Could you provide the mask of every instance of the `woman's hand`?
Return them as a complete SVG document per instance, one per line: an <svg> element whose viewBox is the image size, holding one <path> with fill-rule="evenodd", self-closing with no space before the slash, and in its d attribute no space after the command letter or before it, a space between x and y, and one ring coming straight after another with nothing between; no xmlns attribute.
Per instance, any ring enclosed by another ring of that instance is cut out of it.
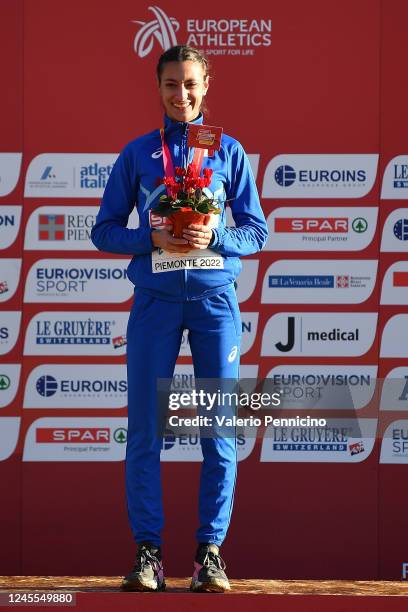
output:
<svg viewBox="0 0 408 612"><path fill-rule="evenodd" d="M154 230L151 235L154 246L162 249L169 252L174 253L188 253L192 248L188 242L188 241L182 238L173 238L171 231L165 229L160 230Z"/></svg>
<svg viewBox="0 0 408 612"><path fill-rule="evenodd" d="M206 225L196 224L190 224L187 229L183 230L183 237L189 242L190 248L199 249L206 249L208 246L212 238L212 229Z"/></svg>

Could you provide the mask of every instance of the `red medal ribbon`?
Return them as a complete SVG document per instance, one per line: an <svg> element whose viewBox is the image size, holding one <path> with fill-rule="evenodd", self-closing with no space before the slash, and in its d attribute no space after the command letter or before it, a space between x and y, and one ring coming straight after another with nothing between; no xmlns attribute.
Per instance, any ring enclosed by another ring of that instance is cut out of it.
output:
<svg viewBox="0 0 408 612"><path fill-rule="evenodd" d="M173 163L171 157L170 151L164 137L164 128L160 128L160 133L162 144L162 153L163 157L164 173L166 177L174 177L175 175ZM197 170L198 176L200 176L203 162L204 154L204 149L202 148L195 147L193 159L192 163L196 166Z"/></svg>

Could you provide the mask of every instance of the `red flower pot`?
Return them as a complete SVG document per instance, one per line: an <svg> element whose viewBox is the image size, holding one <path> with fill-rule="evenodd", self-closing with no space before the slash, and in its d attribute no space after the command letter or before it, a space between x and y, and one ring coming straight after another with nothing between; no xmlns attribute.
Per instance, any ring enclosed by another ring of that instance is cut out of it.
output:
<svg viewBox="0 0 408 612"><path fill-rule="evenodd" d="M211 217L211 213L207 214L199 213L195 211L188 207L182 207L176 212L168 216L173 225L173 237L179 238L183 238L183 230L187 228L191 223L198 224L207 225L210 221Z"/></svg>

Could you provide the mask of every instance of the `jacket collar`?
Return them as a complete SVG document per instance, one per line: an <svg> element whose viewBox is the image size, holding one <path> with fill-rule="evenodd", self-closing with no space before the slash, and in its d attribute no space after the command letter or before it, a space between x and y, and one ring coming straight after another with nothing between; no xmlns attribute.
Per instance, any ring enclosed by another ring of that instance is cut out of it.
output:
<svg viewBox="0 0 408 612"><path fill-rule="evenodd" d="M167 135L180 133L180 134L184 132L186 128L189 124L193 124L198 125L203 124L203 120L204 118L201 112L198 117L194 120L190 122L178 122L172 119L165 114L164 117L164 128Z"/></svg>

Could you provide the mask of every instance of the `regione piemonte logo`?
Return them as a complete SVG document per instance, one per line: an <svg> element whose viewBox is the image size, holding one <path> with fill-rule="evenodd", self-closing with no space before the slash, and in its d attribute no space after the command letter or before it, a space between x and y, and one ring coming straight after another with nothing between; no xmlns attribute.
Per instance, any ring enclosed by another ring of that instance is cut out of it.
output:
<svg viewBox="0 0 408 612"><path fill-rule="evenodd" d="M264 198L356 198L366 196L371 190L376 179L378 160L378 154L327 154L323 155L315 154L295 154L293 155L278 155L269 162L265 172L262 194Z"/></svg>
<svg viewBox="0 0 408 612"><path fill-rule="evenodd" d="M15 242L20 226L22 207L20 206L16 206L0 205L0 250L6 249L12 245Z"/></svg>
<svg viewBox="0 0 408 612"><path fill-rule="evenodd" d="M371 347L375 337L378 313L310 312L293 312L291 313L277 313L268 320L263 333L261 355L286 357L299 356L359 356L365 354Z"/></svg>
<svg viewBox="0 0 408 612"><path fill-rule="evenodd" d="M123 355L126 350L126 340L125 336L128 318L128 312L74 312L55 311L38 313L30 320L26 333L24 351L25 355L101 355L114 356Z"/></svg>
<svg viewBox="0 0 408 612"><path fill-rule="evenodd" d="M147 9L152 12L155 18L147 22L133 19L133 23L138 23L141 27L134 38L134 50L137 55L142 58L149 54L154 48L154 43L157 41L162 50L164 51L173 46L177 45L176 33L180 27L179 22L173 17L168 17L166 13L158 6L152 6Z"/></svg>
<svg viewBox="0 0 408 612"><path fill-rule="evenodd" d="M129 259L43 259L34 263L27 276L24 298L25 302L38 303L50 302L57 303L118 303L126 301L131 298L133 291L133 286L127 278L127 267Z"/></svg>
<svg viewBox="0 0 408 612"><path fill-rule="evenodd" d="M109 408L124 408L127 404L127 389L126 366L122 364L42 364L31 371L26 384L24 399L24 408L84 408L88 409Z"/></svg>
<svg viewBox="0 0 408 612"><path fill-rule="evenodd" d="M263 283L262 294L262 303L337 303L361 303L367 300L372 293L375 284L378 260L304 260L279 260L273 263L266 272Z"/></svg>
<svg viewBox="0 0 408 612"><path fill-rule="evenodd" d="M261 462L311 462L334 463L355 463L364 461L372 452L376 437L377 419L359 419L327 419L326 427L288 427L284 426L276 427L268 426L264 435L261 452Z"/></svg>
<svg viewBox="0 0 408 612"><path fill-rule="evenodd" d="M391 265L385 273L382 286L381 299L381 304L398 305L408 305L408 261L399 261Z"/></svg>
<svg viewBox="0 0 408 612"><path fill-rule="evenodd" d="M378 207L361 207L357 209L350 207L279 207L271 212L267 220L269 231L269 237L265 249L272 251L352 251L363 250L372 242L376 228L378 212Z"/></svg>
<svg viewBox="0 0 408 612"><path fill-rule="evenodd" d="M29 250L97 250L91 241L90 235L99 209L99 206L43 206L36 209L31 213L26 226L24 249Z"/></svg>

